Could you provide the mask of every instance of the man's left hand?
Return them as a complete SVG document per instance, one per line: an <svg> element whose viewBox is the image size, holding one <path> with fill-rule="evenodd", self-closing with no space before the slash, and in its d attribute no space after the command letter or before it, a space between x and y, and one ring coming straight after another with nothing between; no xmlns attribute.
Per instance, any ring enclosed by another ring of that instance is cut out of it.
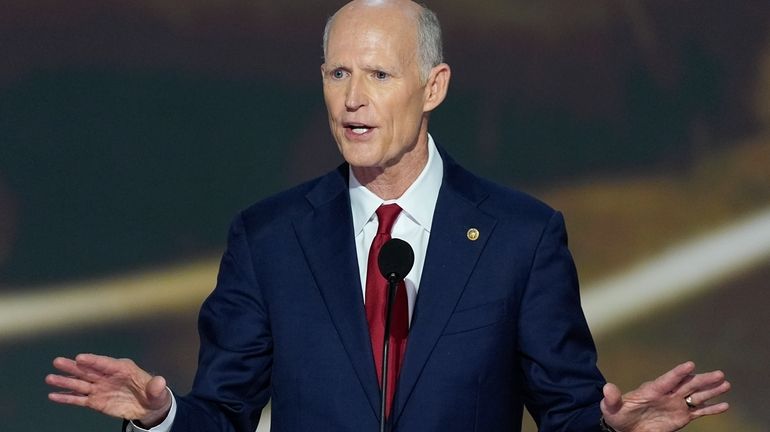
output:
<svg viewBox="0 0 770 432"><path fill-rule="evenodd" d="M685 362L654 380L643 384L635 390L622 395L619 387L609 382L603 388L604 398L601 402L601 410L606 424L620 432L646 432L677 431L699 417L725 412L730 407L726 402L716 403L710 401L730 390L730 383L726 380L723 372L716 371L694 375L695 367L694 362Z"/></svg>

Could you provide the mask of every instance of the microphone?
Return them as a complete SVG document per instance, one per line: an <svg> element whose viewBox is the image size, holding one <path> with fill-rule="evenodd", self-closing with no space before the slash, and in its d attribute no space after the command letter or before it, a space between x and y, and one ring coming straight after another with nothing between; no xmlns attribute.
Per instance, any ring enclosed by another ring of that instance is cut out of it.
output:
<svg viewBox="0 0 770 432"><path fill-rule="evenodd" d="M406 241L396 238L392 238L383 245L379 253L378 260L379 269L382 275L388 280L394 278L398 281L403 280L412 268L414 261L414 253L412 248Z"/></svg>
<svg viewBox="0 0 770 432"><path fill-rule="evenodd" d="M378 255L378 266L381 273L388 282L388 290L382 358L381 383L381 403L380 432L386 432L386 404L388 381L388 372L389 343L392 309L398 284L407 276L414 263L414 251L406 241L396 238L392 238L383 245Z"/></svg>

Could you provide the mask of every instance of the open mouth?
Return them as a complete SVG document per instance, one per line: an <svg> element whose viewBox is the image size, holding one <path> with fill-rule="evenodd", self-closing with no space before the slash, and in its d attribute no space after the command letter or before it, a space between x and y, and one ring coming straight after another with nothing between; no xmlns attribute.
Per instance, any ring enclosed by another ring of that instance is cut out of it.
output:
<svg viewBox="0 0 770 432"><path fill-rule="evenodd" d="M365 124L359 123L347 123L343 126L349 130L356 135L363 135L367 133L373 129L373 127Z"/></svg>

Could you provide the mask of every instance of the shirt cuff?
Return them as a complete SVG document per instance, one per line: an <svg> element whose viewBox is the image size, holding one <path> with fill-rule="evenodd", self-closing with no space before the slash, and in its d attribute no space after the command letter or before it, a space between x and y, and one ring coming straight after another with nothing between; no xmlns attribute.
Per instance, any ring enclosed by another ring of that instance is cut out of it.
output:
<svg viewBox="0 0 770 432"><path fill-rule="evenodd" d="M167 386L167 390L171 396L172 402L169 412L163 422L156 426L150 429L144 429L138 426L132 421L128 422L124 432L166 432L170 431L172 425L176 414L177 405L173 393Z"/></svg>

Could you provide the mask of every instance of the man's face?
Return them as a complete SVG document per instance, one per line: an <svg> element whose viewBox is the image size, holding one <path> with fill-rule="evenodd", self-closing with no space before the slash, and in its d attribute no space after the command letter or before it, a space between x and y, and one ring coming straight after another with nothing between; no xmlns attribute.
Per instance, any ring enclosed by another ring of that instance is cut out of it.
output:
<svg viewBox="0 0 770 432"><path fill-rule="evenodd" d="M356 168L383 168L395 165L417 144L423 119L425 99L425 85L421 82L416 52L416 29L414 20L404 14L386 10L377 11L342 11L335 19L330 32L325 63L322 67L324 97L327 108L331 131L345 160Z"/></svg>

